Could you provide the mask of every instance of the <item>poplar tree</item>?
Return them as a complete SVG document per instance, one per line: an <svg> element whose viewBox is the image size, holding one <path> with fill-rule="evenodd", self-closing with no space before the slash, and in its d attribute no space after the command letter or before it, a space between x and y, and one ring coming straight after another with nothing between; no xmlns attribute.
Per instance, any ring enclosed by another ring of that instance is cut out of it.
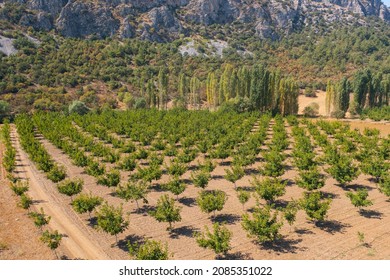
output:
<svg viewBox="0 0 390 280"><path fill-rule="evenodd" d="M167 71L168 73L168 71L165 67L161 67L158 76L158 87L160 96L159 97L159 108L163 109L167 109L168 89L169 79Z"/></svg>
<svg viewBox="0 0 390 280"><path fill-rule="evenodd" d="M200 102L200 90L201 84L200 80L196 77L192 77L190 81L190 102L194 107L199 106Z"/></svg>

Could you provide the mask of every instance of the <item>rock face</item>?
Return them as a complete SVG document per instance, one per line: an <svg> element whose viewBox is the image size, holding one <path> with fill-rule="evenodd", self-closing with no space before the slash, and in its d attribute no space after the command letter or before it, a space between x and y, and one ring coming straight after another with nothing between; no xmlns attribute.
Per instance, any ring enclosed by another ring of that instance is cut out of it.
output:
<svg viewBox="0 0 390 280"><path fill-rule="evenodd" d="M331 24L338 22L362 21L363 17L374 16L390 24L390 11L380 0L104 0L0 0L0 3L17 3L26 8L26 12L20 19L20 24L42 30L56 29L59 33L65 36L82 38L92 36L100 38L117 35L123 38L139 37L144 39L162 42L177 38L182 34L189 34L200 25L206 26L219 25L223 28L228 28L231 23L239 23L249 29L260 38L266 38L277 39L281 36L295 31L305 26L315 26L320 23Z"/></svg>
<svg viewBox="0 0 390 280"><path fill-rule="evenodd" d="M61 11L56 22L56 28L63 36L70 37L85 37L93 35L101 38L112 36L119 30L120 24L119 20L114 17L109 7L101 5L96 5L92 2L70 1Z"/></svg>

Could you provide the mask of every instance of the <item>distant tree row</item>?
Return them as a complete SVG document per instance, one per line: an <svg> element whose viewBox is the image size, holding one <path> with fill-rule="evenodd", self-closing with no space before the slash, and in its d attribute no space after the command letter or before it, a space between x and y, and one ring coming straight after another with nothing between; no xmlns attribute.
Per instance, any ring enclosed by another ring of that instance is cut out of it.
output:
<svg viewBox="0 0 390 280"><path fill-rule="evenodd" d="M344 117L344 116L348 109L352 114L360 114L363 109L385 106L388 106L390 101L390 75L381 73L381 72L373 74L369 69L365 69L356 72L351 82L345 77L337 82L328 82L326 90L326 113L335 117ZM350 101L350 94L353 93L353 99Z"/></svg>

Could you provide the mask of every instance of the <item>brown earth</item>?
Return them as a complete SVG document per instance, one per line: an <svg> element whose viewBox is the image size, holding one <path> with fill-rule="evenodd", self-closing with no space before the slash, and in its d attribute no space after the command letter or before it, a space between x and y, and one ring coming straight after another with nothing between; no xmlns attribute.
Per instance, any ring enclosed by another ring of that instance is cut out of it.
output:
<svg viewBox="0 0 390 280"><path fill-rule="evenodd" d="M9 187L9 183L6 177L6 172L1 164L0 193L0 260L11 260L26 259L31 260L35 259L40 260L54 259L55 257L54 253L45 245L39 240L40 232L34 225L31 219L27 215L27 211L17 207L18 199ZM1 162L4 149L4 145L0 142L0 162Z"/></svg>

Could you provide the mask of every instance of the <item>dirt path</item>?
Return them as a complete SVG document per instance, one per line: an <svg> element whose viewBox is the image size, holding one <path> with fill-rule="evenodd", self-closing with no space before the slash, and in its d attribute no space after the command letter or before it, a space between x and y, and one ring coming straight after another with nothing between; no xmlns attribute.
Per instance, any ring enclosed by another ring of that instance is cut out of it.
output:
<svg viewBox="0 0 390 280"><path fill-rule="evenodd" d="M0 170L1 168L0 186L0 260L18 260L22 259L37 260L46 260L55 258L53 252L39 240L40 234L39 230L34 225L31 219L28 218L27 211L17 207L18 199L13 193L9 187L9 183L6 177L6 171L2 166L2 162L4 147L2 143L0 143Z"/></svg>
<svg viewBox="0 0 390 280"><path fill-rule="evenodd" d="M81 259L110 259L110 257L101 249L99 245L92 241L91 235L88 230L79 217L73 212L68 210L69 206L60 202L53 184L45 178L36 168L22 149L15 128L13 127L11 135L13 139L15 147L19 154L17 172L22 179L28 179L30 187L29 195L36 201L40 202L36 208L38 209L42 207L47 215L51 216L50 226L53 230L57 230L64 235L61 246L66 248L67 257Z"/></svg>

